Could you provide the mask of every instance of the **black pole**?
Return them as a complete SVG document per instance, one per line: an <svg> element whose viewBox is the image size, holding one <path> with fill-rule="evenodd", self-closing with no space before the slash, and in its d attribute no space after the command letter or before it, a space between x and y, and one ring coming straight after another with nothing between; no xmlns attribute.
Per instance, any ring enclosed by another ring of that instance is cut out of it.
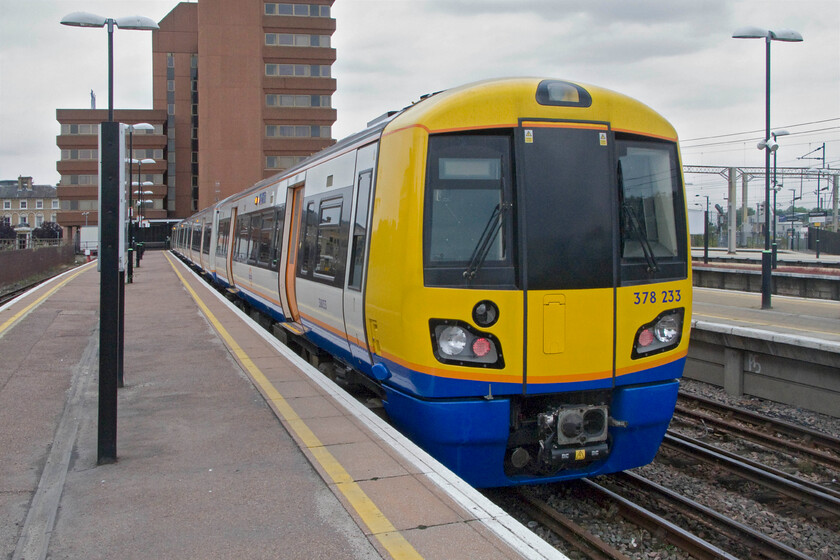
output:
<svg viewBox="0 0 840 560"><path fill-rule="evenodd" d="M773 153L773 212L772 235L772 258L771 265L772 269L777 269L777 252L778 248L777 241L777 229L776 225L777 221L777 191L779 187L777 183L777 149ZM775 142L776 137L774 133L773 137Z"/></svg>
<svg viewBox="0 0 840 560"><path fill-rule="evenodd" d="M133 283L133 266L132 255L134 247L133 238L133 216L132 207L133 171L133 125L130 125L129 132L129 165L128 198L128 248L127 271L127 279L128 283Z"/></svg>
<svg viewBox="0 0 840 560"><path fill-rule="evenodd" d="M119 306L120 287L119 262L119 216L119 123L108 121L101 124L101 152L100 227L100 337L99 362L98 464L112 463L116 461L118 365L119 361Z"/></svg>
<svg viewBox="0 0 840 560"><path fill-rule="evenodd" d="M120 335L119 314L120 309L119 238L120 163L119 143L120 125L113 120L113 21L109 18L106 22L108 34L108 46L109 120L101 124L100 184L100 249L100 325L98 435L97 463L104 464L116 462L117 418L117 394L119 370Z"/></svg>
<svg viewBox="0 0 840 560"><path fill-rule="evenodd" d="M108 90L109 94L108 105L108 122L114 122L113 107L114 103L113 86L113 38L114 20L109 18L106 22L108 37Z"/></svg>
<svg viewBox="0 0 840 560"><path fill-rule="evenodd" d="M119 270L119 302L118 325L119 332L118 341L118 356L117 379L117 388L123 388L124 386L124 324L125 298L125 271Z"/></svg>
<svg viewBox="0 0 840 560"><path fill-rule="evenodd" d="M709 242L709 220L708 201L707 203L707 209L704 213L705 224L704 225L704 264L708 264Z"/></svg>
<svg viewBox="0 0 840 560"><path fill-rule="evenodd" d="M770 243L769 203L770 179L770 93L770 50L771 38L769 32L766 38L766 101L765 122L766 126L765 143L765 246L762 255L762 309L771 309L771 277L772 273Z"/></svg>

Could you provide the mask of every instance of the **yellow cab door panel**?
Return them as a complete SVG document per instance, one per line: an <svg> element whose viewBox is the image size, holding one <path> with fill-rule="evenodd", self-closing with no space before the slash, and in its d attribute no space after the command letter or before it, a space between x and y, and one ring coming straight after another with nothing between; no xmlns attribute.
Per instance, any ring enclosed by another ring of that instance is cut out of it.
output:
<svg viewBox="0 0 840 560"><path fill-rule="evenodd" d="M539 393L551 384L577 381L611 383L614 365L614 263L616 195L607 124L553 121L523 121L517 132L516 148L518 168L517 177L524 279L526 294L527 327L525 336L527 351L524 379L527 393Z"/></svg>

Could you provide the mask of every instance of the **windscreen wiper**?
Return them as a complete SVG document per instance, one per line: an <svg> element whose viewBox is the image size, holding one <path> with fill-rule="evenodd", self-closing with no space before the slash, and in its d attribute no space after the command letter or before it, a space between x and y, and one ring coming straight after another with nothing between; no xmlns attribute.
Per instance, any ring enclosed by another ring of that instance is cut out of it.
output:
<svg viewBox="0 0 840 560"><path fill-rule="evenodd" d="M500 202L495 207L489 218L485 227L475 247L468 265L463 274L464 278L470 280L474 278L486 259L498 233L501 229L504 219L504 212L512 207L512 203Z"/></svg>
<svg viewBox="0 0 840 560"><path fill-rule="evenodd" d="M653 274L659 269L649 241L642 231L641 227L634 211L628 204L624 203L622 207L624 211L631 229L634 233L641 246L643 253L648 264L648 271Z"/></svg>

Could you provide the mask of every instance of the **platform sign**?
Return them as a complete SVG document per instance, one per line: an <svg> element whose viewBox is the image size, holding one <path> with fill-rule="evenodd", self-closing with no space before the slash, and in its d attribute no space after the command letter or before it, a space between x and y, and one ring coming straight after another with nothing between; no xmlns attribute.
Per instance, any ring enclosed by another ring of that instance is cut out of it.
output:
<svg viewBox="0 0 840 560"><path fill-rule="evenodd" d="M815 226L820 227L825 224L826 220L827 214L826 212L811 212L809 215L809 222Z"/></svg>

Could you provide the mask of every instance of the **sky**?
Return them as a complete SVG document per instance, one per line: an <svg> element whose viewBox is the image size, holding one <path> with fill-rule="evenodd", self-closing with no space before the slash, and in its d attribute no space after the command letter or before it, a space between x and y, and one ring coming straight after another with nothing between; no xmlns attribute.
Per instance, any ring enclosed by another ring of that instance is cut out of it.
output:
<svg viewBox="0 0 840 560"><path fill-rule="evenodd" d="M332 100L338 116L332 135L339 139L363 128L368 121L385 112L407 106L422 95L479 80L505 76L536 76L562 79L609 88L640 100L664 116L678 130L684 165L764 167L764 154L755 147L764 135L765 89L765 45L761 39L731 39L733 30L748 25L772 29L792 28L803 35L803 43L771 42L771 127L792 133L780 138L776 164L781 167L840 167L840 0L336 0L331 11L338 24L331 43L338 53L332 72L338 88ZM60 26L61 17L80 10L108 17L143 15L159 21L177 4L170 0L0 0L0 132L0 180L32 175L36 184L57 184L57 108L90 108L90 90L96 94L98 108L107 108L107 34L105 30ZM151 32L115 30L115 108L151 108ZM724 203L726 183L720 175L686 175L689 202ZM785 184L782 201L794 195L787 188L801 189L804 197L797 205L816 206L815 184ZM763 180L750 182L750 206L763 197Z"/></svg>

